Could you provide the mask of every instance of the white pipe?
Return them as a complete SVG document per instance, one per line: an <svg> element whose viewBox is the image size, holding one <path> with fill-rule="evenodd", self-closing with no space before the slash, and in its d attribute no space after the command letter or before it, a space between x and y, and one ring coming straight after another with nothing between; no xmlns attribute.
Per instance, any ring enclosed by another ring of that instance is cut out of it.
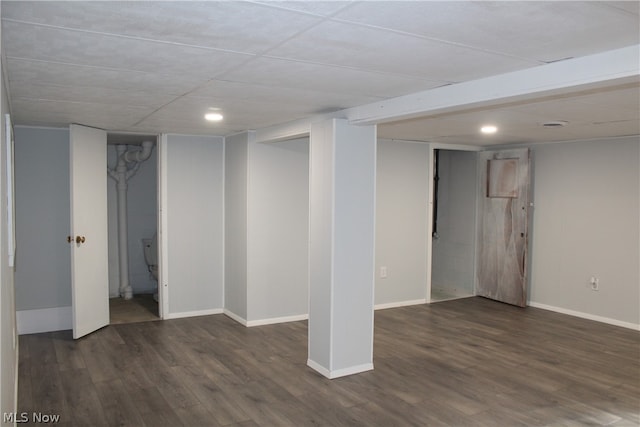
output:
<svg viewBox="0 0 640 427"><path fill-rule="evenodd" d="M152 151L153 145L153 141L142 141L142 150L132 151L126 151L123 156L125 162L141 162L147 160L150 156Z"/></svg>
<svg viewBox="0 0 640 427"><path fill-rule="evenodd" d="M117 222L118 228L119 279L120 278L119 290L120 296L127 300L132 298L133 294L129 279L128 254L128 234L127 201L128 179L134 176L138 169L141 162L147 160L150 156L153 146L153 142L145 140L142 144L142 150L128 151L126 145L119 145L115 148L118 154L118 161L115 170L108 169L108 174L116 181L118 212ZM135 163L132 167L128 168L127 163Z"/></svg>
<svg viewBox="0 0 640 427"><path fill-rule="evenodd" d="M120 283L119 287L120 295L127 300L132 298L132 289L129 283L128 252L128 232L127 205L128 175L127 165L124 159L127 148L125 145L118 145L116 148L118 155L118 162L116 168L117 183L116 181L118 214L117 218L118 230L118 241L119 271Z"/></svg>

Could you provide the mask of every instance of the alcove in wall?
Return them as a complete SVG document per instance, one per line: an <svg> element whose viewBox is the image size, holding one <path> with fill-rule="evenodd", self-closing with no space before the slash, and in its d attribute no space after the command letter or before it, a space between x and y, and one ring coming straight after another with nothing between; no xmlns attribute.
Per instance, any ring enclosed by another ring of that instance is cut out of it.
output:
<svg viewBox="0 0 640 427"><path fill-rule="evenodd" d="M107 169L115 170L118 160L118 146L129 151L142 150L142 141L152 141L154 144L149 159L138 163L137 171L128 178L126 194L127 202L127 241L128 277L135 301L124 306L125 302L121 300L120 283L119 243L118 220L118 195L117 184L114 179L109 179L107 191L109 259L109 293L112 322L118 323L127 321L148 320L152 317L157 318L158 308L153 296L157 291L157 282L150 273L149 266L145 260L143 239L151 239L157 231L157 214L158 210L157 195L157 137L153 135L110 133L107 136ZM134 166L130 163L129 168Z"/></svg>
<svg viewBox="0 0 640 427"><path fill-rule="evenodd" d="M434 153L434 204L432 234L431 303L474 295L476 223L477 153L473 151L467 151L436 149Z"/></svg>

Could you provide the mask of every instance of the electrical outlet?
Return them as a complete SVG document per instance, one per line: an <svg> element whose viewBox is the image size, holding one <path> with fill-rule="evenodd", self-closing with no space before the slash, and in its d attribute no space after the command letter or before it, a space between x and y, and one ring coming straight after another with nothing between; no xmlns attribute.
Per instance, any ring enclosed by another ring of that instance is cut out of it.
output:
<svg viewBox="0 0 640 427"><path fill-rule="evenodd" d="M387 278L387 267L385 266L381 266L380 269L380 278Z"/></svg>
<svg viewBox="0 0 640 427"><path fill-rule="evenodd" d="M592 291L599 291L599 278L595 277L591 277L590 282L589 281L590 285Z"/></svg>

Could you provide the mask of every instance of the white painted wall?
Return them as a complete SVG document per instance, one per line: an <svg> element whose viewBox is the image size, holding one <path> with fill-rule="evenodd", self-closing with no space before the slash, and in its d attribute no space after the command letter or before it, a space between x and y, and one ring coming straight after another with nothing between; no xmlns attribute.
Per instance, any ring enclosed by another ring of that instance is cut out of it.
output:
<svg viewBox="0 0 640 427"><path fill-rule="evenodd" d="M69 232L70 205L69 186L69 129L60 129L25 127L15 127L15 181L16 203L16 243L19 248L16 259L15 281L16 285L16 310L29 310L71 306L70 263L70 253L66 238Z"/></svg>
<svg viewBox="0 0 640 427"><path fill-rule="evenodd" d="M14 286L14 270L8 266L7 250L9 246L7 230L7 207L6 154L5 113L9 113L9 109L4 77L0 69L0 196L0 413L16 412L17 408L17 363L18 357L17 334Z"/></svg>
<svg viewBox="0 0 640 427"><path fill-rule="evenodd" d="M168 276L169 310L168 317L185 315L189 313L204 313L216 310L221 311L224 303L223 294L223 263L224 255L223 218L224 140L220 137L173 135L167 135L166 171L167 179L166 197L167 241Z"/></svg>
<svg viewBox="0 0 640 427"><path fill-rule="evenodd" d="M427 159L428 148L427 144L387 140L379 140L377 146L376 245L376 266L375 305L380 306L393 306L408 303L425 302L427 273L426 269L427 249L427 187L429 183L429 167ZM385 265L387 269L387 278L380 278L380 269Z"/></svg>
<svg viewBox="0 0 640 427"><path fill-rule="evenodd" d="M224 307L226 312L238 320L246 321L247 317L247 195L248 141L252 135L248 133L242 133L225 138L225 175L224 202L225 222L224 226L225 240L225 258Z"/></svg>
<svg viewBox="0 0 640 427"><path fill-rule="evenodd" d="M625 138L533 146L534 174L533 198L535 205L533 217L530 304L623 323L640 326L640 228L639 224L640 176L640 137ZM596 292L589 289L588 283L591 276L600 277L600 290Z"/></svg>
<svg viewBox="0 0 640 427"><path fill-rule="evenodd" d="M138 171L128 182L128 230L129 278L134 294L156 292L156 282L150 275L144 258L142 238L151 238L156 231L157 226L157 148L155 145L149 159L141 163ZM119 281L118 248L117 213L117 201L116 182L109 177L108 186L109 256L109 291L110 297L118 297ZM107 150L108 165L113 170L117 162L116 145L108 145Z"/></svg>
<svg viewBox="0 0 640 427"><path fill-rule="evenodd" d="M432 291L439 290L453 295L464 296L474 295L475 269L474 271L476 224L477 153L468 151L439 150L439 180L437 238L433 238L432 249Z"/></svg>
<svg viewBox="0 0 640 427"><path fill-rule="evenodd" d="M249 143L248 150L249 169L248 173L247 260L247 300L248 304L247 317L248 322L304 316L308 315L309 172L309 138L273 143Z"/></svg>

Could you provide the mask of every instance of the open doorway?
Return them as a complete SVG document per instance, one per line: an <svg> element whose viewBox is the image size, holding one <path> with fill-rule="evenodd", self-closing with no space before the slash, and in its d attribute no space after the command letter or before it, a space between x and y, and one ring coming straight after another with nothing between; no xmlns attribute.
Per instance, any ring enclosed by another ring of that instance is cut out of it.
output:
<svg viewBox="0 0 640 427"><path fill-rule="evenodd" d="M111 324L159 320L157 273L157 229L158 217L157 184L157 135L149 135L109 133L107 137L107 167L109 175L107 194L108 201L109 307ZM124 153L131 153L126 164L126 176L118 175L118 164ZM144 154L143 141L150 146L150 153ZM125 207L124 212L119 212L123 197Z"/></svg>
<svg viewBox="0 0 640 427"><path fill-rule="evenodd" d="M431 302L436 302L474 296L476 223L477 153L473 151L465 151L442 149L434 149L433 214L432 239Z"/></svg>

